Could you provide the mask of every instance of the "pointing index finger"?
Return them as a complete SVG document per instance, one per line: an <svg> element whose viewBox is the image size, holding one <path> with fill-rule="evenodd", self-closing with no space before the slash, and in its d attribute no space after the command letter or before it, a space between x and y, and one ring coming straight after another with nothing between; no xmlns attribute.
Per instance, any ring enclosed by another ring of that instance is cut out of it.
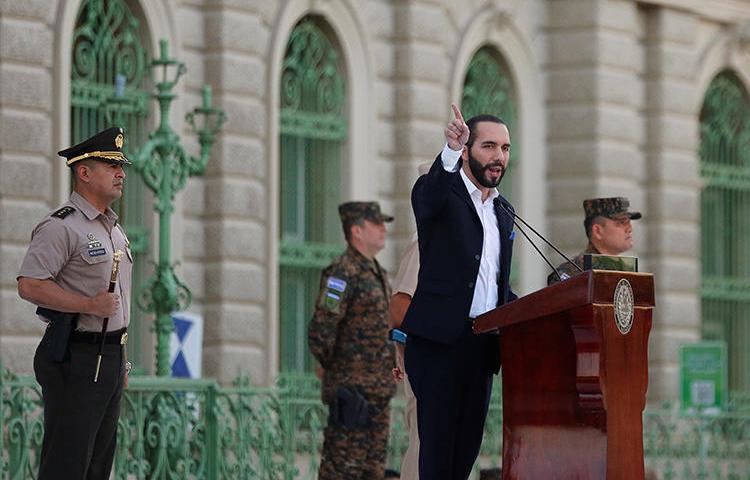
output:
<svg viewBox="0 0 750 480"><path fill-rule="evenodd" d="M465 123L460 110L456 104L455 103L451 103L451 107L454 113L455 119L459 120L463 123Z"/></svg>

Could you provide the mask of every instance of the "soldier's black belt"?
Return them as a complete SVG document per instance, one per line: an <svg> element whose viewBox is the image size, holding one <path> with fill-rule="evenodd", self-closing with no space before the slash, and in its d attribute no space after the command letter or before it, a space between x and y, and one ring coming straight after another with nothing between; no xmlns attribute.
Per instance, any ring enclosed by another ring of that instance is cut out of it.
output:
<svg viewBox="0 0 750 480"><path fill-rule="evenodd" d="M89 332L73 331L71 334L70 341L74 343L99 344L102 339L102 334L99 332ZM126 335L126 327L119 330L108 332L104 335L104 344L121 344L123 336Z"/></svg>

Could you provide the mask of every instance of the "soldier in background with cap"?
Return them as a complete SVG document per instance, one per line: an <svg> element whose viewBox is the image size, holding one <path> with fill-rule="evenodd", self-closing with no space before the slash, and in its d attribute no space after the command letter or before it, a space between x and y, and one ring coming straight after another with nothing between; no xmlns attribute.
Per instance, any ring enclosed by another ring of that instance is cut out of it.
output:
<svg viewBox="0 0 750 480"><path fill-rule="evenodd" d="M359 480L383 478L389 429L389 403L397 388L390 374L395 362L393 347L388 339L388 312L390 289L385 271L374 257L385 245L386 222L391 222L394 218L382 214L377 202L348 202L340 205L339 210L345 237L348 245L346 251L322 272L320 292L308 332L310 350L323 368L322 398L330 413L324 436L324 443L319 474L319 480Z"/></svg>
<svg viewBox="0 0 750 480"><path fill-rule="evenodd" d="M123 154L124 134L122 128L108 128L79 144L57 153L66 158L74 180L74 188L69 200L42 220L33 230L30 244L17 277L19 296L38 306L37 313L48 325L34 357L34 372L42 390L44 409L44 434L38 479L104 480L109 478L114 456L121 395L126 376L123 352L129 318L132 259L128 241L110 205L122 196L125 177L124 166L131 164ZM108 293L107 289L112 275L114 256L118 250L122 252L115 293ZM94 382L97 355L102 337L103 320L109 317L98 380Z"/></svg>
<svg viewBox="0 0 750 480"><path fill-rule="evenodd" d="M633 244L631 220L637 220L642 217L641 213L628 211L630 204L628 199L623 197L612 197L610 198L598 198L583 200L583 207L585 214L584 226L588 240L587 248L573 259L574 263L583 269L583 256L589 253L611 255L618 255L632 248ZM564 280L580 272L577 269L567 261L557 268ZM554 272L548 276L547 282L550 286L560 280Z"/></svg>

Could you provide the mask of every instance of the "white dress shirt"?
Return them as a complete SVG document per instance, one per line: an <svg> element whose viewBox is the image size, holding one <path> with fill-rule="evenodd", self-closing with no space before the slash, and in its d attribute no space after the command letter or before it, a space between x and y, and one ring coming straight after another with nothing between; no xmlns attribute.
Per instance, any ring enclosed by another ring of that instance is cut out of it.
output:
<svg viewBox="0 0 750 480"><path fill-rule="evenodd" d="M497 217L495 213L493 200L499 196L499 192L494 188L490 190L490 194L486 200L482 202L482 192L471 181L462 169L460 174L481 222L483 229L483 240L479 271L475 282L474 293L470 310L469 317L474 318L496 307L498 299L498 284L500 253L500 235ZM441 155L441 159L444 169L449 172L456 172L459 168L459 161L462 151L454 151L446 144Z"/></svg>

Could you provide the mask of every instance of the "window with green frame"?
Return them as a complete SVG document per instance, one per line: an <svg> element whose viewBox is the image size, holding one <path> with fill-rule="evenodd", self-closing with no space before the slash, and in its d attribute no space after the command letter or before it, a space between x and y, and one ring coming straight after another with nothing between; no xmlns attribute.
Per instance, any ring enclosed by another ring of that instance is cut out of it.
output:
<svg viewBox="0 0 750 480"><path fill-rule="evenodd" d="M700 118L700 168L703 185L701 196L701 253L702 269L701 288L702 310L702 333L704 339L727 341L729 357L729 388L735 391L750 392L750 282L750 103L747 91L734 73L725 71L715 77L706 92Z"/></svg>
<svg viewBox="0 0 750 480"><path fill-rule="evenodd" d="M492 46L483 46L474 54L468 67L464 82L461 105L462 114L465 119L481 114L490 114L499 117L505 121L511 134L511 142L513 143L517 109L514 89L510 73L499 52ZM513 202L514 167L515 161L518 157L517 142L511 150L511 154L509 164L501 183L499 189L504 197ZM511 282L515 285L518 276L514 261L511 270Z"/></svg>
<svg viewBox="0 0 750 480"><path fill-rule="evenodd" d="M343 146L347 136L347 122L344 114L345 94L345 79L341 53L330 30L321 18L308 15L297 24L290 35L282 68L280 92L280 245L279 260L280 366L282 371L310 372L315 366L307 345L307 328L318 293L321 270L343 251L341 228L337 208L341 200L341 169Z"/></svg>
<svg viewBox="0 0 750 480"><path fill-rule="evenodd" d="M121 0L84 0L80 7L73 36L71 62L71 144L77 143L110 126L122 126L125 131L125 143L123 149L127 155L135 151L145 140L150 94L144 87L147 71L146 34L140 29L140 22L133 12L137 5ZM133 169L126 170L127 176L123 197L114 207L127 233L134 258L133 295L137 294L146 277L145 267L149 240L149 220L144 203L145 188L143 182ZM130 356L136 367L143 367L142 337L146 332L143 316L133 300L131 304L130 341L128 345ZM122 85L115 89L116 82Z"/></svg>

